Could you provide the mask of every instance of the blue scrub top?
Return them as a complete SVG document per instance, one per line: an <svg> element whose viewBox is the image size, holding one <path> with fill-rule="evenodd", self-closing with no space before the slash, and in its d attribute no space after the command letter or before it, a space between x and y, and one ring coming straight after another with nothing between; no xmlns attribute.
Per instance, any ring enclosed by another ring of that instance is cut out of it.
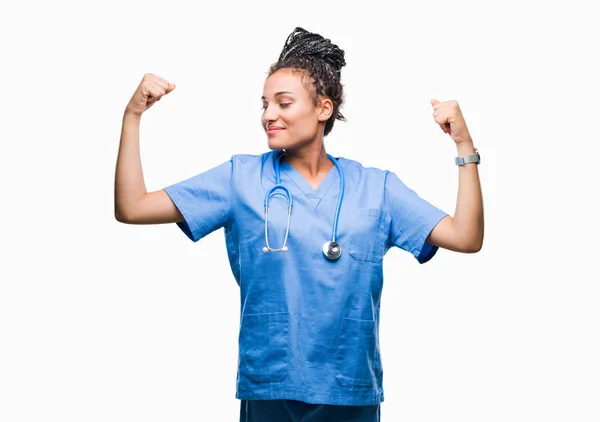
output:
<svg viewBox="0 0 600 422"><path fill-rule="evenodd" d="M330 240L340 187L340 176L334 165L316 190L287 162L281 162L281 183L290 189L294 200L286 252L265 252L264 200L266 192L275 184L275 160L279 153L272 151L261 155L235 155L228 161L210 170L164 188L184 217L177 225L194 242L223 226L231 270L240 288L241 304L236 398L248 400L267 399L289 399L318 404L349 405L371 405L383 402L383 369L379 345L380 302L383 283L382 260L389 248L395 246L409 252L422 264L434 257L438 248L424 241L438 222L448 214L421 198L404 184L393 172L364 167L358 162L343 158L338 159L345 181L344 195L339 217L337 239L343 253L337 261L328 261L322 251L323 244ZM283 243L287 220L287 197L276 194L270 201L268 234L271 248L280 248Z"/></svg>

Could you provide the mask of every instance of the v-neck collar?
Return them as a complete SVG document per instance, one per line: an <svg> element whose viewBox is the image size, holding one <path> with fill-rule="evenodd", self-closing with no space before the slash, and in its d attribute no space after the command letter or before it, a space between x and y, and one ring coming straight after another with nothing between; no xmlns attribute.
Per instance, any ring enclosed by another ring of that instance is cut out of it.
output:
<svg viewBox="0 0 600 422"><path fill-rule="evenodd" d="M340 178L339 173L335 165L331 168L320 183L316 190L314 189L302 175L292 166L287 162L284 161L280 163L280 171L288 176L309 201L313 206L315 210L318 207L321 201L332 187L335 183L339 183ZM335 157L342 171L345 163L345 159Z"/></svg>

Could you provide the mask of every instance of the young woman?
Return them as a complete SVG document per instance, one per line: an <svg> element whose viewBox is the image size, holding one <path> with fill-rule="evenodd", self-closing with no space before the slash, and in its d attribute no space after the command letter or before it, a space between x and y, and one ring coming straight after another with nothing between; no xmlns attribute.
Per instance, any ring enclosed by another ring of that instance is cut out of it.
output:
<svg viewBox="0 0 600 422"><path fill-rule="evenodd" d="M145 75L125 110L115 181L115 215L118 221L131 224L175 223L194 242L219 228L224 228L230 265L241 292L239 355L236 397L241 400L240 421L378 421L384 395L382 387L383 370L379 346L380 299L383 281L382 260L389 247L396 246L411 253L422 264L432 259L439 247L469 254L480 250L483 239L483 210L477 166L479 158L457 102L432 102L434 120L457 143L459 180L458 198L454 218L432 205L408 188L393 172L363 167L358 161L326 154L323 138L330 133L336 119L344 120L340 112L343 96L340 74L345 63L343 50L321 36L297 27L288 37L277 62L272 65L264 85L262 121L271 151L260 155L236 155L219 166L155 192L146 192L139 154L139 124L142 113L174 89L175 85L153 74Z"/></svg>

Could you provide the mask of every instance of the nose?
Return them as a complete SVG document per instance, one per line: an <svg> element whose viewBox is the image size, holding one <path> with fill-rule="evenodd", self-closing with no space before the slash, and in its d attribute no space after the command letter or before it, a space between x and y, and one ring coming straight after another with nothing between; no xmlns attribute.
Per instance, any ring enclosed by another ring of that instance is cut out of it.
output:
<svg viewBox="0 0 600 422"><path fill-rule="evenodd" d="M267 123L273 123L278 120L278 116L276 112L276 108L271 106L267 106L264 110L263 112L262 121L263 127L267 125Z"/></svg>

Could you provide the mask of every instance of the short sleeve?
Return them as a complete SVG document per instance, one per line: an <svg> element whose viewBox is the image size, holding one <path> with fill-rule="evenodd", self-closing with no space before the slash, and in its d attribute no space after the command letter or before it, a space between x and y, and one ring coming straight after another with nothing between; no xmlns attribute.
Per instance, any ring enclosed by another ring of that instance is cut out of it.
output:
<svg viewBox="0 0 600 422"><path fill-rule="evenodd" d="M227 226L232 210L232 183L233 161L230 160L207 171L187 179L163 188L182 214L184 221L176 223L179 227L191 240L195 242L217 229Z"/></svg>
<svg viewBox="0 0 600 422"><path fill-rule="evenodd" d="M448 214L442 210L429 203L408 187L392 172L387 172L385 186L387 206L391 216L390 244L409 252L422 264L428 261L436 254L438 247L426 242L426 239L435 226Z"/></svg>

